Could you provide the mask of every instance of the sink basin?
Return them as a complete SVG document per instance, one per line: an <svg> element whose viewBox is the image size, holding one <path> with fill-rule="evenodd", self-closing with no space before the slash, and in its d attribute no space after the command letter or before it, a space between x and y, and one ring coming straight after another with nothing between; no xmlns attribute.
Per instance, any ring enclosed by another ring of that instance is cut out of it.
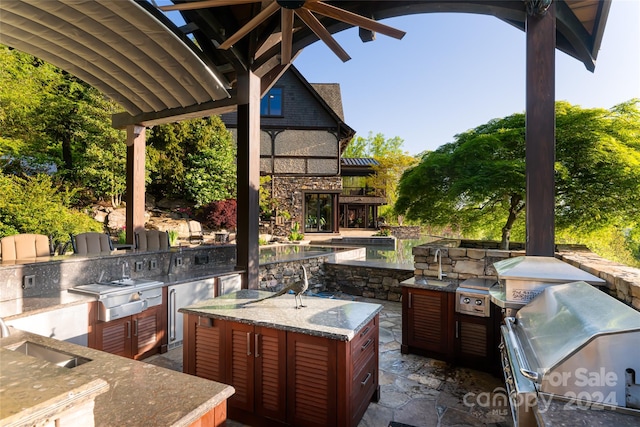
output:
<svg viewBox="0 0 640 427"><path fill-rule="evenodd" d="M414 283L418 285L439 286L444 287L448 286L452 283L439 280L423 279L416 279Z"/></svg>
<svg viewBox="0 0 640 427"><path fill-rule="evenodd" d="M26 355L44 360L66 368L73 368L92 360L89 359L43 346L39 344L28 341L26 341L16 347L9 349Z"/></svg>

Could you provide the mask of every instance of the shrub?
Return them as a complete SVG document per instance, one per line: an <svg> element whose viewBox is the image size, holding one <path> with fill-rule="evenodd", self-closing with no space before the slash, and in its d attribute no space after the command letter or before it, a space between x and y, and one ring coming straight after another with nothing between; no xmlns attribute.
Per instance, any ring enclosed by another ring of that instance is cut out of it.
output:
<svg viewBox="0 0 640 427"><path fill-rule="evenodd" d="M71 201L74 197L74 193L60 188L60 186L53 183L51 177L43 174L24 178L15 176L0 174L0 186L3 190L0 194L0 237L13 234L26 233L41 234L51 236L54 241L62 242L69 240L69 233L75 234L90 231L102 231L103 225L89 216L88 214L69 207Z"/></svg>
<svg viewBox="0 0 640 427"><path fill-rule="evenodd" d="M291 241L300 241L304 239L304 235L300 230L300 226L298 222L295 222L292 227L289 234L288 239Z"/></svg>
<svg viewBox="0 0 640 427"><path fill-rule="evenodd" d="M236 200L232 199L212 202L201 208L195 218L202 223L205 227L216 230L223 229L235 229L237 225L237 205Z"/></svg>

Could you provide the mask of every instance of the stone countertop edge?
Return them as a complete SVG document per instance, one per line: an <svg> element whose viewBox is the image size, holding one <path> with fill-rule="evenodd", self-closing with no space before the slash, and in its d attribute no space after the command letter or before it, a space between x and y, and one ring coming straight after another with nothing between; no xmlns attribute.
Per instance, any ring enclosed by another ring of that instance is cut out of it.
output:
<svg viewBox="0 0 640 427"><path fill-rule="evenodd" d="M426 278L419 277L417 280L415 276L400 282L401 287L408 287L417 289L421 289L432 290L451 293L455 292L459 285L455 282L449 282L449 284L445 286L439 285L430 285L428 281L437 282L443 282L432 278L424 277ZM420 280L426 280L426 283L420 283Z"/></svg>
<svg viewBox="0 0 640 427"><path fill-rule="evenodd" d="M70 408L86 404L93 400L100 394L106 392L109 386L105 380L95 379L79 374L72 369L56 366L14 351L0 347L0 398L2 402L0 406L0 424L7 427L33 425L41 425L43 420L54 419L59 414ZM59 385L66 385L64 389Z"/></svg>
<svg viewBox="0 0 640 427"><path fill-rule="evenodd" d="M3 314L4 321L30 316L64 307L89 303L97 300L94 296L72 293L65 289L59 291L51 292L38 295L11 300L0 301L0 313L15 313L13 314ZM204 280L234 274L241 274L245 270L225 269L218 269L207 271L197 271L190 273L174 273L167 275L146 276L140 278L156 280L163 282L163 286L171 286L186 283L197 280ZM16 313L14 307L21 307L22 312Z"/></svg>
<svg viewBox="0 0 640 427"><path fill-rule="evenodd" d="M0 339L0 348L11 348L25 341L33 342L53 349L71 353L91 360L72 369L58 367L48 363L39 361L39 367L55 370L52 375L80 375L91 380L104 380L109 386L108 390L96 397L94 409L95 425L100 427L143 426L188 426L230 397L235 391L232 386L178 372L143 362L130 359L70 343L53 339L11 328L11 336ZM10 373L3 370L0 374L3 378Z"/></svg>
<svg viewBox="0 0 640 427"><path fill-rule="evenodd" d="M362 328L382 310L382 305L378 304L326 298L305 296L303 300L306 307L295 309L295 295L287 294L264 301L256 300L273 294L271 292L246 289L220 297L203 301L190 306L179 309L181 313L253 325L261 326L342 341L351 341ZM250 297L236 299L232 297L238 293L250 294ZM350 306L346 311L345 306Z"/></svg>

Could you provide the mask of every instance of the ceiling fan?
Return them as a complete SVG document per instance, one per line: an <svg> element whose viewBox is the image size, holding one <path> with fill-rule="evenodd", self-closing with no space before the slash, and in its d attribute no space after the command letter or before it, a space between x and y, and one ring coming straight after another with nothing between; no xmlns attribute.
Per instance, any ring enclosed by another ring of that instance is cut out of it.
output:
<svg viewBox="0 0 640 427"><path fill-rule="evenodd" d="M383 24L371 19L326 3L320 0L273 0L246 24L224 41L218 48L226 50L265 21L279 9L281 9L281 64L290 64L292 57L292 50L294 18L296 14L344 63L351 59L347 52L342 48L312 12L324 16L394 38L400 39L404 36L405 32ZM158 7L164 11L180 10L181 11L223 6L231 6L250 3L257 3L257 0L199 0Z"/></svg>

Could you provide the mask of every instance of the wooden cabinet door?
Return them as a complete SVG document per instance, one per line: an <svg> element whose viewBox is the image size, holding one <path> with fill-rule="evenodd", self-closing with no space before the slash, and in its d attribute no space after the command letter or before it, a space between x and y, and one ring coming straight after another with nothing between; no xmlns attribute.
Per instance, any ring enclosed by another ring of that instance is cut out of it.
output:
<svg viewBox="0 0 640 427"><path fill-rule="evenodd" d="M460 314L456 314L455 319L455 361L462 366L488 371L491 371L494 355L494 341L492 331L492 319L488 317L479 317Z"/></svg>
<svg viewBox="0 0 640 427"><path fill-rule="evenodd" d="M254 412L254 366L255 362L253 338L254 326L235 322L227 322L225 343L226 383L231 385L235 388L235 392L228 401L230 407L241 409L250 412Z"/></svg>
<svg viewBox="0 0 640 427"><path fill-rule="evenodd" d="M159 347L164 336L164 327L163 316L166 311L162 309L165 307L161 305L152 307L136 315L132 316L132 350L134 359L141 359L150 355L158 351Z"/></svg>
<svg viewBox="0 0 640 427"><path fill-rule="evenodd" d="M451 330L453 326L453 293L420 289L408 289L406 302L407 306L407 326L406 331L407 335L406 342L408 346L424 350L427 354L447 360L451 357L453 343L451 335Z"/></svg>
<svg viewBox="0 0 640 427"><path fill-rule="evenodd" d="M226 374L225 339L227 322L223 320L206 318L195 315L185 315L184 322L183 372L222 383L226 382Z"/></svg>
<svg viewBox="0 0 640 427"><path fill-rule="evenodd" d="M337 401L338 397L336 392L337 376L337 342L331 339L288 332L287 337L287 400L288 422L296 426L315 427L336 425Z"/></svg>
<svg viewBox="0 0 640 427"><path fill-rule="evenodd" d="M131 340L132 334L132 322L131 315L123 318L107 322L97 322L95 326L96 340L95 339L96 349L110 353L130 358L132 354Z"/></svg>
<svg viewBox="0 0 640 427"><path fill-rule="evenodd" d="M255 411L258 415L282 421L286 421L286 371L287 367L286 340L286 331L256 326L254 334L255 378Z"/></svg>

